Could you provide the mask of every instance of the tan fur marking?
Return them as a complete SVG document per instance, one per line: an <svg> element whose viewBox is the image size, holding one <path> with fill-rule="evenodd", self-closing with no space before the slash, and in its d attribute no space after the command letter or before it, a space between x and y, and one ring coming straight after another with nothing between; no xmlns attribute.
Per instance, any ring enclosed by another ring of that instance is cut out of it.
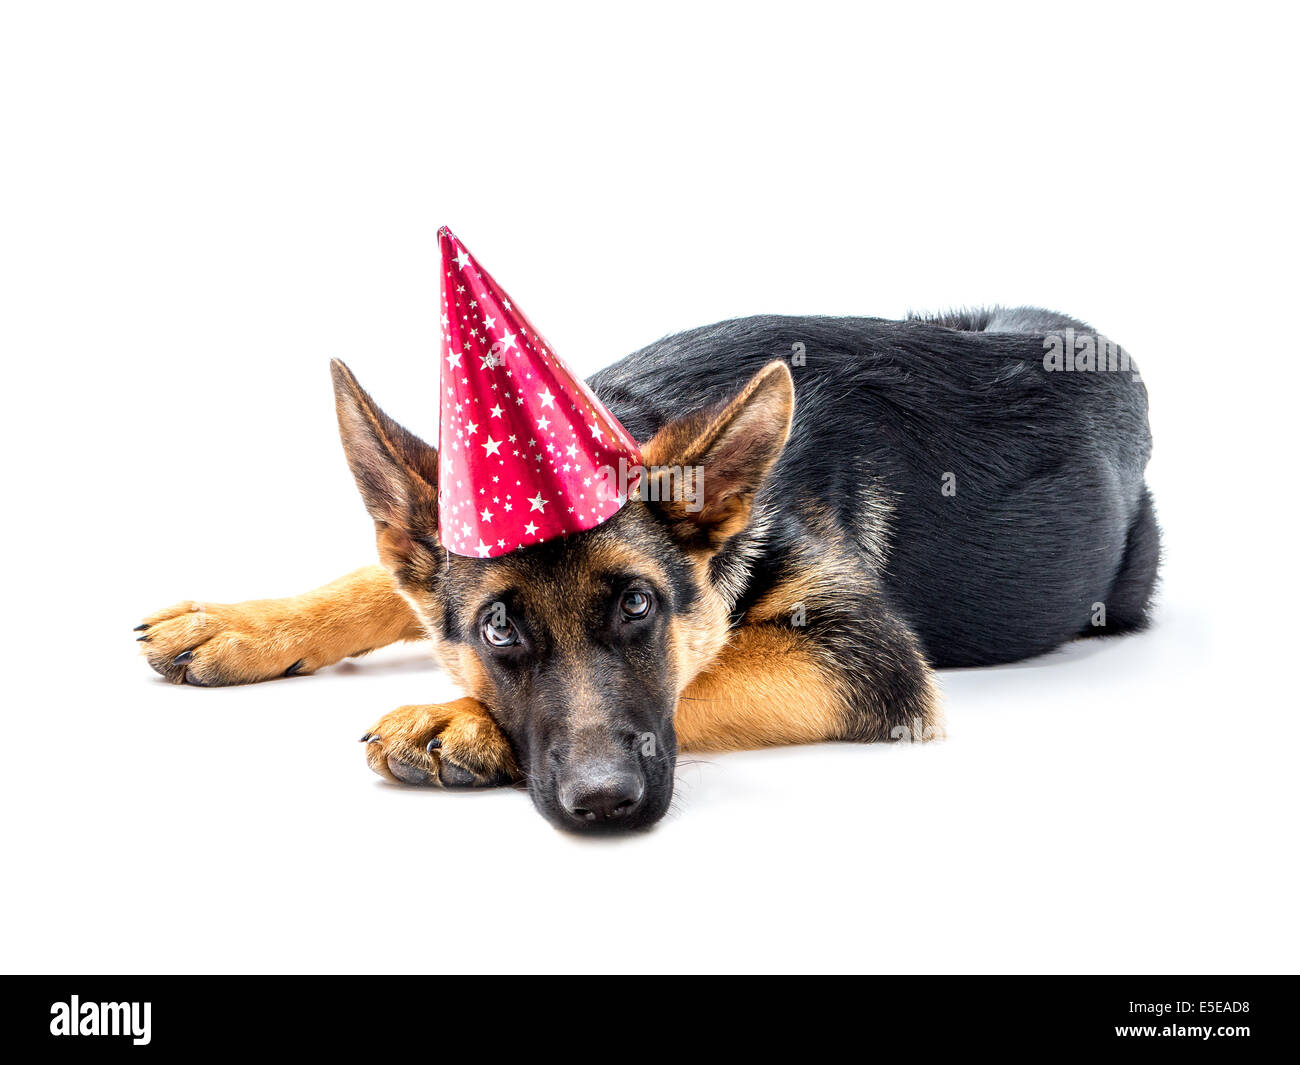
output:
<svg viewBox="0 0 1300 1065"><path fill-rule="evenodd" d="M747 612L747 625L761 625L765 623L788 624L800 607L809 615L814 614L821 604L832 604L844 588L870 587L872 582L852 556L847 553L841 535L827 517L826 528L819 533L817 557L800 557L791 568L791 578L774 587ZM908 722L908 728L921 734L913 738L935 739L945 736L941 704L932 674L918 653L916 667L924 677L925 697L919 722ZM866 737L873 741L886 741L899 738L891 734L889 706L861 706L858 711L868 713L865 723L870 726ZM862 662L856 667L863 675L870 676L873 668L898 669L898 663ZM828 665L828 676L836 675ZM813 652L805 647L805 654Z"/></svg>
<svg viewBox="0 0 1300 1065"><path fill-rule="evenodd" d="M464 644L438 642L437 647L438 657L452 678L459 687L483 703L490 704L493 700L495 688L481 661L472 647Z"/></svg>
<svg viewBox="0 0 1300 1065"><path fill-rule="evenodd" d="M671 620L668 636L668 648L677 688L680 692L714 661L727 645L730 635L728 606L708 583L706 577L701 580L701 599L690 613L676 616Z"/></svg>
<svg viewBox="0 0 1300 1065"><path fill-rule="evenodd" d="M791 567L791 577L774 587L747 612L747 622L754 623L775 620L788 621L800 603L812 611L818 602L834 602L844 588L861 589L867 582L861 566L844 552L837 538L831 534L818 541L818 556L796 558Z"/></svg>
<svg viewBox="0 0 1300 1065"><path fill-rule="evenodd" d="M676 710L675 724L681 749L700 752L758 748L776 745L819 742L839 737L849 711L830 674L803 645L799 635L766 625L739 629L714 664L683 691Z"/></svg>
<svg viewBox="0 0 1300 1065"><path fill-rule="evenodd" d="M778 360L763 367L734 399L714 415L706 412L668 423L643 448L644 466L703 466L698 511L687 511L684 499L662 501L656 505L683 533L683 540L691 539L686 530L692 528L704 534L704 542L713 552L748 524L756 492L783 449L790 432L794 406L794 385L788 366Z"/></svg>
<svg viewBox="0 0 1300 1065"><path fill-rule="evenodd" d="M331 364L340 434L347 459L368 510L381 532L387 527L401 530L397 540L406 540L412 532L436 539L437 519L437 454L433 449L388 418L360 386L346 365L335 359ZM394 545L400 555L400 545Z"/></svg>
<svg viewBox="0 0 1300 1065"><path fill-rule="evenodd" d="M396 588L392 577L380 566L372 564L301 596L226 604L185 601L146 618L145 640L140 646L153 667L178 684L185 680L206 685L246 683L279 677L299 662L296 673L307 674L355 654L399 641L426 639L425 629ZM194 652L191 660L178 666L172 660L186 651Z"/></svg>
<svg viewBox="0 0 1300 1065"><path fill-rule="evenodd" d="M625 571L646 574L661 584L668 584L667 575L655 557L629 543L617 540L605 540L591 544L584 566L595 573Z"/></svg>
<svg viewBox="0 0 1300 1065"><path fill-rule="evenodd" d="M393 760L407 768L408 784L412 773L423 771L429 779L424 783L436 784L440 760L446 758L485 781L500 773L517 780L519 772L507 740L482 704L470 697L448 703L403 706L386 715L373 725L366 735L379 738L366 744L367 762L373 771L393 782L402 782L393 772ZM431 752L427 749L430 741L436 739L442 745Z"/></svg>

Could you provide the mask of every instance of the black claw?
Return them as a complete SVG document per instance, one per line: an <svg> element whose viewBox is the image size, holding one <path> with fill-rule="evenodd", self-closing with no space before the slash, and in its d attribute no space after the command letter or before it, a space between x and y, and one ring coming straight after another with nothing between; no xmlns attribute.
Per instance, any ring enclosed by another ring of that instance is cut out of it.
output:
<svg viewBox="0 0 1300 1065"><path fill-rule="evenodd" d="M426 752L430 753L442 746L442 741L436 737L430 740L426 746Z"/></svg>
<svg viewBox="0 0 1300 1065"><path fill-rule="evenodd" d="M149 626L146 622L135 627L134 627L133 631L143 631L149 628Z"/></svg>
<svg viewBox="0 0 1300 1065"><path fill-rule="evenodd" d="M149 635L143 635L136 638L136 642L149 642Z"/></svg>
<svg viewBox="0 0 1300 1065"><path fill-rule="evenodd" d="M304 664L304 660L300 659L287 668L283 675L285 677L290 677L297 674Z"/></svg>
<svg viewBox="0 0 1300 1065"><path fill-rule="evenodd" d="M372 734L366 742L371 743L376 743L381 741L381 736L378 734Z"/></svg>
<svg viewBox="0 0 1300 1065"><path fill-rule="evenodd" d="M173 660L173 665L183 665L187 664L193 660L194 656L193 650L187 650L177 655Z"/></svg>
<svg viewBox="0 0 1300 1065"><path fill-rule="evenodd" d="M369 740L371 736L370 732L364 733L359 742L365 743Z"/></svg>

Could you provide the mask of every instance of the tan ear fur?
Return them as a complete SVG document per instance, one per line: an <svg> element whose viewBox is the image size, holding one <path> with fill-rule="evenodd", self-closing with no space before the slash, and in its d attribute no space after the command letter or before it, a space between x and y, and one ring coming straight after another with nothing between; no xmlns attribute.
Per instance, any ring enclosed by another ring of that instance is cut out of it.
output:
<svg viewBox="0 0 1300 1065"><path fill-rule="evenodd" d="M366 507L376 524L382 554L404 555L408 540L416 537L431 545L437 545L437 492L438 458L436 450L386 416L363 389L345 364L335 359L331 364L340 434L347 459Z"/></svg>
<svg viewBox="0 0 1300 1065"><path fill-rule="evenodd" d="M786 363L776 360L762 368L736 397L720 407L665 424L642 449L647 478L663 477L666 470L697 468L695 507L683 498L662 499L654 503L670 521L677 538L689 546L714 551L749 523L755 495L782 452L790 432L794 406L794 384ZM650 499L668 493L649 491Z"/></svg>

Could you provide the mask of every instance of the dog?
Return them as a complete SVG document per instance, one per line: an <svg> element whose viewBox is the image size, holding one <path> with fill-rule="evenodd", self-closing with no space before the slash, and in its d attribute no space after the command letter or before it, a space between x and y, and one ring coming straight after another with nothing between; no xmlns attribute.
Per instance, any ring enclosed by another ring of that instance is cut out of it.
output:
<svg viewBox="0 0 1300 1065"><path fill-rule="evenodd" d="M925 740L943 734L933 669L994 665L1042 654L1076 638L1127 633L1148 625L1159 560L1159 530L1144 474L1151 447L1145 384L1115 347L1082 322L1037 308L994 309L906 319L759 316L728 321L667 337L592 376L589 386L641 445L646 476L628 504L595 528L490 559L465 558L442 549L438 533L438 457L435 450L386 416L341 362L331 366L346 457L376 528L379 561L300 597L225 605L185 602L147 617L138 636L150 666L173 682L223 686L305 674L396 641L433 638L438 658L466 695L448 704L404 706L380 718L362 737L369 766L390 781L453 788L524 783L539 810L556 825L578 831L651 826L670 806L677 749L708 752L830 741ZM657 470L702 470L694 494L653 491ZM1053 365L1063 337L1111 355Z"/></svg>

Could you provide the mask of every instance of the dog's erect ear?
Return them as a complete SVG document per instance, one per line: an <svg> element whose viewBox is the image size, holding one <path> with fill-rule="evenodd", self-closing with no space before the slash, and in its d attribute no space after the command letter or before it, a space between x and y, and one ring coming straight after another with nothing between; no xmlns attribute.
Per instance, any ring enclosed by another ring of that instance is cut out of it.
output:
<svg viewBox="0 0 1300 1065"><path fill-rule="evenodd" d="M400 554L409 539L418 538L430 544L437 544L437 482L438 458L435 450L382 413L342 361L332 360L331 365L340 433L348 462L368 510L377 525L382 549L385 542Z"/></svg>
<svg viewBox="0 0 1300 1065"><path fill-rule="evenodd" d="M649 499L671 523L675 537L689 547L715 550L748 524L755 495L783 449L790 431L794 405L794 384L786 363L775 361L762 368L736 397L722 406L667 423L642 449L647 482L640 498ZM666 481L686 486L687 491L674 490Z"/></svg>

